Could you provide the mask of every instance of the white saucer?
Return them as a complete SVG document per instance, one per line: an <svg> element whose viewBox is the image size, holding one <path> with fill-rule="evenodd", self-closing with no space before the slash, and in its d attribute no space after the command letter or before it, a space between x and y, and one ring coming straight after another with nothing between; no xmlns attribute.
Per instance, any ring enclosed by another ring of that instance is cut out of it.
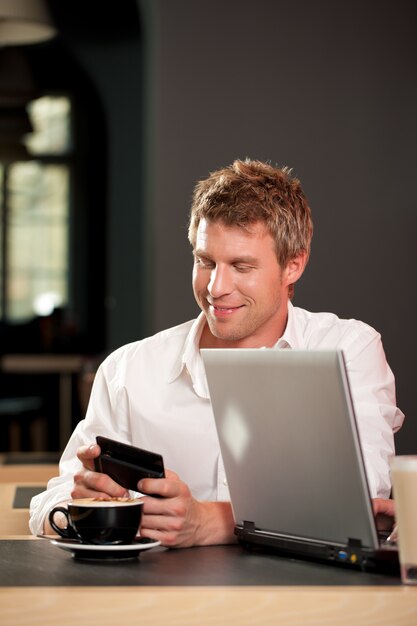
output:
<svg viewBox="0 0 417 626"><path fill-rule="evenodd" d="M133 558L139 555L140 551L145 551L156 547L160 545L160 541L152 541L148 539L142 539L138 538L130 544L108 545L102 545L88 544L72 540L57 538L50 541L51 544L65 551L70 551L75 557L86 559L110 559Z"/></svg>

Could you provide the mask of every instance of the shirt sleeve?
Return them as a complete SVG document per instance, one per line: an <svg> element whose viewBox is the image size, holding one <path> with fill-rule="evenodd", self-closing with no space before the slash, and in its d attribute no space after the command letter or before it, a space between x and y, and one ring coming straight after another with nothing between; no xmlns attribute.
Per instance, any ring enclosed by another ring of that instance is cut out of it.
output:
<svg viewBox="0 0 417 626"><path fill-rule="evenodd" d="M71 494L74 474L82 469L82 465L75 454L80 446L93 444L97 435L102 435L120 440L128 441L129 420L128 422L129 412L128 400L125 388L117 386L111 376L111 368L105 363L98 370L95 378L85 419L80 421L73 433L62 455L59 465L59 476L52 478L49 482L45 491L32 498L30 506L30 513L29 528L34 535L42 534L45 519L53 507L71 499Z"/></svg>
<svg viewBox="0 0 417 626"><path fill-rule="evenodd" d="M395 453L394 434L401 427L404 417L403 413L396 407L395 379L387 362L380 335L370 327L362 323L358 323L357 333L350 335L350 343L344 348L344 352L351 391L370 490L371 497L389 498L391 493L390 462Z"/></svg>

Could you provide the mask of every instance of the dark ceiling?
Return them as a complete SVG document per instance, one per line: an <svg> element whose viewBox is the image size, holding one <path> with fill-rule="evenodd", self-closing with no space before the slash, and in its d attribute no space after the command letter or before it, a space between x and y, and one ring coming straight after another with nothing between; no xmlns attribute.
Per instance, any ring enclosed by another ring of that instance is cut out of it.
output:
<svg viewBox="0 0 417 626"><path fill-rule="evenodd" d="M140 19L137 0L122 0L118 2L111 0L47 0L52 18L62 37L74 40L91 41L106 41L124 39L137 36L140 29Z"/></svg>

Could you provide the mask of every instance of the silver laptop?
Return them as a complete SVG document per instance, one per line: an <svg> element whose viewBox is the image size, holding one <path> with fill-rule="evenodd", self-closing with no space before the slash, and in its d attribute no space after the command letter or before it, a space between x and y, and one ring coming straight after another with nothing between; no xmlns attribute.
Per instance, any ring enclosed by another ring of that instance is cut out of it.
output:
<svg viewBox="0 0 417 626"><path fill-rule="evenodd" d="M397 548L383 545L376 529L343 355L341 351L323 351L256 349L202 349L201 353L204 361L215 420L236 523L235 531L242 545L272 550L283 554L347 564L372 569L398 562Z"/></svg>

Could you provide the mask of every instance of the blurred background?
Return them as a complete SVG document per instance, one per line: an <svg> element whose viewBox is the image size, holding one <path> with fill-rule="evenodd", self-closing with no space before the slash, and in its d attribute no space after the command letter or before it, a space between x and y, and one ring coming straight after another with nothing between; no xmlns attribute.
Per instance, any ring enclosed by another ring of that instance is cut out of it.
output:
<svg viewBox="0 0 417 626"><path fill-rule="evenodd" d="M294 304L315 311L328 311L367 322L381 332L387 357L396 377L398 404L408 418L396 441L398 453L417 453L417 436L415 292L417 215L416 188L417 151L416 0L349 0L119 0L43 0L0 0L0 407L1 451L61 451L74 425L83 416L96 366L110 350L191 318L198 313L191 290L191 254L186 234L191 194L196 181L237 158L249 157L292 167L312 205L315 228L311 261L295 293Z"/></svg>

